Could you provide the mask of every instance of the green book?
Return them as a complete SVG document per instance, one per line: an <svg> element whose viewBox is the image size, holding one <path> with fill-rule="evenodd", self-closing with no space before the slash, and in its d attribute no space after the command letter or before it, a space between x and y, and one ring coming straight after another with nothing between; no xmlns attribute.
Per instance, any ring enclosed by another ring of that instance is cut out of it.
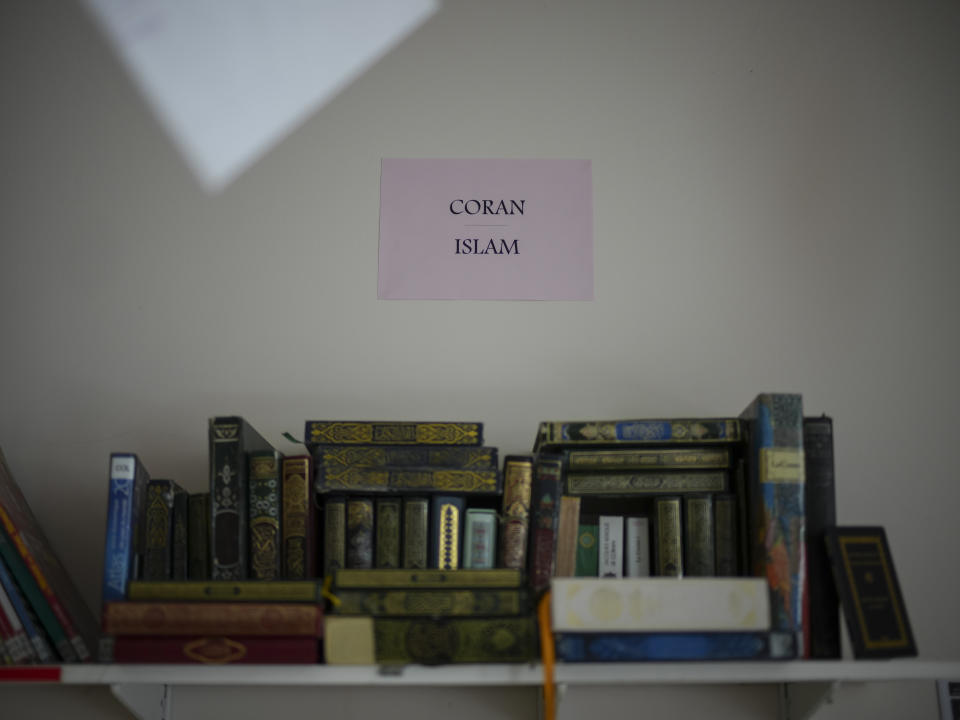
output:
<svg viewBox="0 0 960 720"><path fill-rule="evenodd" d="M323 546L322 550L323 562L322 572L324 577L333 574L336 570L346 566L346 497L329 497L324 500L323 507Z"/></svg>
<svg viewBox="0 0 960 720"><path fill-rule="evenodd" d="M598 547L598 537L599 527L596 516L586 516L581 518L579 526L577 545L575 575L585 577L597 577L599 556Z"/></svg>
<svg viewBox="0 0 960 720"><path fill-rule="evenodd" d="M531 611L526 590L516 589L478 589L454 588L450 589L398 589L336 590L336 596L340 602L334 606L333 613L340 615L404 616L511 616Z"/></svg>
<svg viewBox="0 0 960 720"><path fill-rule="evenodd" d="M417 663L427 665L466 663L517 663L534 661L538 654L536 621L533 614L514 617L490 618L417 618L413 619L374 618L374 642L377 664L402 664Z"/></svg>
<svg viewBox="0 0 960 720"><path fill-rule="evenodd" d="M222 602L277 602L310 603L322 602L322 583L315 580L248 580L244 581L216 580L189 580L185 581L131 581L128 587L128 597L129 601Z"/></svg>
<svg viewBox="0 0 960 720"><path fill-rule="evenodd" d="M403 518L402 551L402 567L408 569L427 569L428 561L429 531L429 500L424 497L404 497L402 506Z"/></svg>

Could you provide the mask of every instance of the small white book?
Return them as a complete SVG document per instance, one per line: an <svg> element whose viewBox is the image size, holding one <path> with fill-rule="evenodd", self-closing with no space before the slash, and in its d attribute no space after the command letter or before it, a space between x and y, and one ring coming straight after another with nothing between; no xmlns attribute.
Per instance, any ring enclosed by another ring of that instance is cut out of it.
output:
<svg viewBox="0 0 960 720"><path fill-rule="evenodd" d="M553 578L551 582L551 606L554 632L661 631L765 631L771 628L769 591L765 578L681 578L659 577L631 578Z"/></svg>

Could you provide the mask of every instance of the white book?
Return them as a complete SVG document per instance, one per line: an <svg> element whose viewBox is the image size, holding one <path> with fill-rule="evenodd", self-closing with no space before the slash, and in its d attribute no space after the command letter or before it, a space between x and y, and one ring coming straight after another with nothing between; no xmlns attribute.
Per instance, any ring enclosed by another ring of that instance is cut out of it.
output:
<svg viewBox="0 0 960 720"><path fill-rule="evenodd" d="M680 578L658 577L632 578L553 578L551 582L551 606L554 632L669 631L765 631L771 628L769 592L765 579L745 577L727 578Z"/></svg>
<svg viewBox="0 0 960 720"><path fill-rule="evenodd" d="M646 577L651 575L649 521L648 517L626 517L626 526L625 569L624 574L628 577Z"/></svg>
<svg viewBox="0 0 960 720"><path fill-rule="evenodd" d="M624 518L620 516L614 516L600 515L598 523L598 534L599 556L598 573L600 577L612 577L619 578L623 576L623 534Z"/></svg>

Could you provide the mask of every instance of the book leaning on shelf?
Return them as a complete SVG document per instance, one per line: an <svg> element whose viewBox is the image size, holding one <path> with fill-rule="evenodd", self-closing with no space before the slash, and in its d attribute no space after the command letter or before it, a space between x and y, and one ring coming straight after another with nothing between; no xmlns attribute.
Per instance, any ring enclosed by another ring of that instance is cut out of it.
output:
<svg viewBox="0 0 960 720"><path fill-rule="evenodd" d="M54 551L13 476L0 449L0 559L37 621L34 626L46 633L60 660L64 662L91 661L96 659L99 630L95 617L86 604ZM16 606L11 595L7 594L16 612Z"/></svg>

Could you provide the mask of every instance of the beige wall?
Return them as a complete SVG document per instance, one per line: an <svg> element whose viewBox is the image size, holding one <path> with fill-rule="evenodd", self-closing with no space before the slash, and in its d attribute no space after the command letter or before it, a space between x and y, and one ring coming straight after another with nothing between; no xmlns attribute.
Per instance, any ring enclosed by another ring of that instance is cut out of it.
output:
<svg viewBox="0 0 960 720"><path fill-rule="evenodd" d="M451 0L435 17L218 196L204 196L82 8L71 2L6 2L0 10L0 445L55 546L92 606L98 603L108 455L113 450L136 450L156 476L174 477L193 490L206 483L205 423L213 414L242 413L282 446L281 432L300 433L306 418L455 418L484 420L487 440L505 452L530 450L538 420L568 418L737 414L758 391L802 391L807 412L835 418L838 516L843 524L881 524L887 529L921 654L926 659L960 659L958 483L960 251L960 8L954 1L531 2ZM590 157L594 171L596 300L590 303L377 301L379 160L384 157ZM936 712L932 683L843 687L818 717L901 717L905 708L931 718ZM775 706L773 690L728 689L681 692L684 699L720 717L767 717ZM676 706L675 690L570 695L667 718ZM77 718L99 717L111 703L105 692L58 690ZM496 716L502 711L437 692L428 696L439 707ZM36 693L0 687L0 702L25 709ZM533 691L515 689L516 703L516 714L528 716ZM338 717L361 717L344 690Z"/></svg>

